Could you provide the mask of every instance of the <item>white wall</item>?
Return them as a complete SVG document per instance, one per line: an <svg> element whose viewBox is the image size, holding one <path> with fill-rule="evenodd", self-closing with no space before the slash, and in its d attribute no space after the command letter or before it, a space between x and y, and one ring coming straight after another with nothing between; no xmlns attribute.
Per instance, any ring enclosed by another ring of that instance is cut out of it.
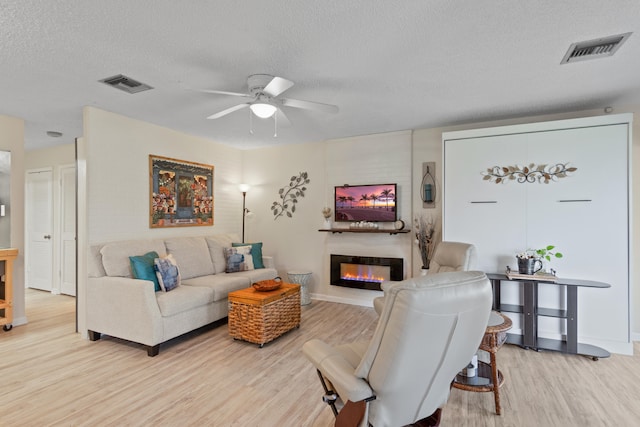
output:
<svg viewBox="0 0 640 427"><path fill-rule="evenodd" d="M403 235L375 234L334 234L317 231L323 226L322 207L334 207L334 186L346 184L373 184L398 183L399 215L409 224L411 215L411 132L406 131L328 141L317 143L268 148L244 152L245 181L254 188L247 194L247 207L256 215L248 222L247 241L264 241L265 253L275 255L278 271L285 277L288 270L306 270L313 273L309 286L313 297L335 301L371 306L373 297L381 295L376 291L365 291L329 285L329 255L333 253L366 256L404 257L406 277L411 276L411 237L408 233ZM296 213L290 218L282 217L275 220L270 208L274 201L279 200L278 189L288 185L290 178L300 172L307 172L311 181L305 196L298 204Z"/></svg>
<svg viewBox="0 0 640 427"><path fill-rule="evenodd" d="M91 107L84 107L84 136L79 143L79 179L83 179L78 188L80 198L79 203L79 240L80 256L87 252L83 246L110 241L146 238L163 238L173 236L188 236L240 231L242 197L237 187L241 180L242 166L242 151L198 137L193 136ZM149 154L214 165L214 225L153 229L149 228ZM79 307L79 330L86 335L84 323L84 294L86 274L86 260L79 259L78 303Z"/></svg>
<svg viewBox="0 0 640 427"><path fill-rule="evenodd" d="M323 236L317 230L321 227L323 220L321 209L326 205L325 144L321 143L304 144L244 151L244 181L252 187L247 194L246 206L253 214L246 222L246 241L251 242L263 241L265 254L274 256L279 274L286 280L286 271L294 269L314 272L309 285L312 291L321 283L321 271L323 247ZM291 218L285 216L275 219L270 208L275 201L280 201L278 190L288 185L292 176L296 176L301 172L307 172L310 182L304 197L300 199Z"/></svg>
<svg viewBox="0 0 640 427"><path fill-rule="evenodd" d="M242 173L241 151L204 139L87 106L85 110L84 137L86 147L88 183L87 215L89 243L95 243L136 238L159 238L178 235L199 235L216 232L238 231L238 225L241 220L241 195L237 189ZM206 227L186 227L149 229L149 154L214 165L214 225Z"/></svg>
<svg viewBox="0 0 640 427"><path fill-rule="evenodd" d="M421 179L421 163L427 161L436 161L436 177L441 183L442 169L441 133L446 131L600 115L603 111L597 110L507 120L350 138L306 144L241 151L206 140L89 107L85 111L85 146L87 161L87 235L90 243L136 237L165 237L169 235L192 235L227 231L241 233L242 199L236 185L244 181L253 187L247 195L247 207L255 214L246 223L246 241L264 241L266 254L275 256L278 270L284 278L289 269L305 269L312 272L311 291L314 297L367 305L378 292L353 290L329 285L327 254L336 247L353 244L350 249L366 251L379 249L389 245L409 258L405 268L410 276L418 274L420 264L412 233L403 236L331 234L317 231L322 225L321 207L333 205L333 185L385 182L399 182L403 190L399 214L409 227L413 214L433 212L440 216L442 195L438 195L436 209L423 209L418 190ZM215 225L206 229L199 227L152 230L148 228L148 154L154 154L215 165ZM301 200L293 217L274 220L269 206L278 198L278 189L288 184L290 177L304 171L308 172L311 182L305 198ZM634 186L640 186L640 123L634 122L633 154ZM640 339L640 294L637 270L633 279L633 329ZM637 226L633 230L633 264L640 265L639 232ZM345 164L345 153L358 154L360 166L350 171ZM640 219L640 201L633 199L634 220ZM640 111L640 107L617 109L616 113Z"/></svg>
<svg viewBox="0 0 640 427"><path fill-rule="evenodd" d="M52 147L34 150L25 151L25 169L33 169L51 166L63 166L70 165L75 163L75 143L73 142Z"/></svg>
<svg viewBox="0 0 640 427"><path fill-rule="evenodd" d="M11 247L19 249L19 255L13 264L14 268L13 281L13 325L20 325L27 322L25 313L24 294L24 195L25 176L24 155L24 120L0 115L0 150L11 151L11 193L9 206L11 226L10 237Z"/></svg>

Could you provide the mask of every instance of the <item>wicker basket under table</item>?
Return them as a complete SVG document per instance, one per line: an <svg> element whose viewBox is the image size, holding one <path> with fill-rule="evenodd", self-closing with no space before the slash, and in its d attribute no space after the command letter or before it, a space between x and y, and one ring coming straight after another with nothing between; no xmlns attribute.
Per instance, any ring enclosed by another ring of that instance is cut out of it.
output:
<svg viewBox="0 0 640 427"><path fill-rule="evenodd" d="M260 347L294 328L299 327L301 318L300 295L300 285L284 283L277 289L272 291L260 292L251 287L232 292L228 294L229 308L228 321L229 333L232 338L246 341L258 344Z"/></svg>

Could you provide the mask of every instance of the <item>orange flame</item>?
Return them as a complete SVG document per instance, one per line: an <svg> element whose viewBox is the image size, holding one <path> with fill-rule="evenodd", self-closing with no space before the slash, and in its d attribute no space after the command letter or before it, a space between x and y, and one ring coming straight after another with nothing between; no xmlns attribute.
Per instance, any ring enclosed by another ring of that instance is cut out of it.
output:
<svg viewBox="0 0 640 427"><path fill-rule="evenodd" d="M340 277L344 280L360 281L364 281L381 283L386 279L384 278L385 277L379 276L357 275L349 273L347 273Z"/></svg>

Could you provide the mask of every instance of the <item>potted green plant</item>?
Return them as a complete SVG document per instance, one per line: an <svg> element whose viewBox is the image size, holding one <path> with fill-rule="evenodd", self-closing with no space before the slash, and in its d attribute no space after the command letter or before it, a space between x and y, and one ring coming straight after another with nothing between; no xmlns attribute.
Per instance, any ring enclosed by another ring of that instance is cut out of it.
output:
<svg viewBox="0 0 640 427"><path fill-rule="evenodd" d="M559 252L555 251L556 252L551 252L555 249L555 245L549 245L547 246L539 249L535 249L533 250L537 256L538 258L542 258L548 260L546 261L551 261L551 257L558 258L562 258L563 254Z"/></svg>
<svg viewBox="0 0 640 427"><path fill-rule="evenodd" d="M165 214L162 210L157 210L153 212L152 217L152 224L161 226L164 222Z"/></svg>
<svg viewBox="0 0 640 427"><path fill-rule="evenodd" d="M562 258L563 254L555 250L555 245L548 245L538 249L527 249L526 251L515 254L518 262L518 267L519 273L531 275L543 269L543 259L549 262L553 256L553 258Z"/></svg>
<svg viewBox="0 0 640 427"><path fill-rule="evenodd" d="M210 213L200 212L199 217L201 219L202 223L208 223L211 221L209 221L212 217L212 213Z"/></svg>

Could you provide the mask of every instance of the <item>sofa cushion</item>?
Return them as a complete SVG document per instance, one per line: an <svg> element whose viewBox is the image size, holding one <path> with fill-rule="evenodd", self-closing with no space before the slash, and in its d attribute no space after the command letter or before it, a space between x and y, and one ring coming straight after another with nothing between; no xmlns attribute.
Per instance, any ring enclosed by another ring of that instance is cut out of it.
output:
<svg viewBox="0 0 640 427"><path fill-rule="evenodd" d="M154 261L154 267L158 282L162 291L168 292L180 285L180 281L181 279L178 267L172 254L168 254L166 257L160 258L156 258Z"/></svg>
<svg viewBox="0 0 640 427"><path fill-rule="evenodd" d="M143 254L154 251L163 256L166 252L163 240L133 240L131 241L125 241L106 243L100 250L103 266L107 276L126 277L132 278L129 257Z"/></svg>
<svg viewBox="0 0 640 427"><path fill-rule="evenodd" d="M183 280L181 285L195 287L205 287L212 290L213 294L213 300L218 301L226 299L229 292L241 289L248 288L251 284L250 278L240 273L226 274L228 273L221 273L219 274L205 276Z"/></svg>
<svg viewBox="0 0 640 427"><path fill-rule="evenodd" d="M182 280L189 278L210 275L215 273L214 267L211 259L206 241L203 237L180 237L165 240L167 252L173 255L180 270Z"/></svg>
<svg viewBox="0 0 640 427"><path fill-rule="evenodd" d="M161 289L154 267L154 260L158 257L158 253L154 251L138 256L131 256L129 257L132 274L135 279L147 280L154 283L155 292L162 290Z"/></svg>
<svg viewBox="0 0 640 427"><path fill-rule="evenodd" d="M224 248L227 264L225 272L227 273L231 273L254 270L253 259L251 255L251 246L242 246L238 247Z"/></svg>
<svg viewBox="0 0 640 427"><path fill-rule="evenodd" d="M87 257L87 268L88 276L93 278L106 276L106 272L102 263L102 256L100 252L102 245L94 245L89 247Z"/></svg>
<svg viewBox="0 0 640 427"><path fill-rule="evenodd" d="M204 287L180 286L169 292L160 292L156 293L156 298L162 317L168 317L180 313L188 311L201 306L209 304L213 302L213 293L211 289Z"/></svg>
<svg viewBox="0 0 640 427"><path fill-rule="evenodd" d="M247 288L257 281L274 279L277 275L277 270L269 268L233 273L223 273L207 276L193 278L186 280L182 280L181 285L190 286L209 287L214 293L214 301L224 300L228 297L228 293L237 290Z"/></svg>
<svg viewBox="0 0 640 427"><path fill-rule="evenodd" d="M257 242L255 243L232 243L232 247L244 246L247 245L251 246L251 253L253 260L254 269L260 269L265 268L263 261L262 249L263 243L261 242Z"/></svg>
<svg viewBox="0 0 640 427"><path fill-rule="evenodd" d="M257 269L249 271L245 271L236 273L232 273L235 277L236 275L244 277L248 279L250 283L254 283L258 281L264 280L268 280L273 279L278 276L277 270L272 268L266 268L262 269Z"/></svg>
<svg viewBox="0 0 640 427"><path fill-rule="evenodd" d="M225 272L226 266L226 258L224 252L224 248L231 247L233 242L239 240L235 234L221 234L219 235L207 236L206 239L212 261L214 265L215 273L221 273Z"/></svg>

